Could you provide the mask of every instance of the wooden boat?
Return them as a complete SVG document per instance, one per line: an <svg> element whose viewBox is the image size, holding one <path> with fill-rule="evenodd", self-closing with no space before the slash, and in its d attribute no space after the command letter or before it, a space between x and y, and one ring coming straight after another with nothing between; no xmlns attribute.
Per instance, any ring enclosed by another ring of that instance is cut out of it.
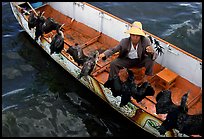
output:
<svg viewBox="0 0 204 139"><path fill-rule="evenodd" d="M119 106L120 100L118 97L113 97L111 92L108 88L104 87L104 83L107 81L110 69L110 62L117 57L117 53L105 61L99 60L94 71L86 78L77 79L93 92L121 114L127 118L136 125L148 132L156 136L176 137L181 136L189 136L181 133L177 129L173 129L165 133L165 135L160 135L157 128L165 119L167 115L155 113L156 96L161 90L169 89L172 93L172 101L177 105L179 105L181 101L181 97L188 91L190 92L187 102L188 110L189 108L188 114L193 115L202 113L202 60L196 57L168 42L146 31L145 30L146 35L150 35L153 39L157 40L164 49L163 50L164 54L158 56L155 61L154 70L154 76L149 80L155 91L155 95L145 97L140 104L132 98L128 104L122 107ZM38 12L43 10L46 18L51 17L60 24L66 24L63 26L65 39L64 49L58 54L54 54L50 55L50 47L51 37L57 32L52 30L52 33L44 34L41 38L36 41L45 52L71 74L76 78L81 71L82 67L75 62L70 54L65 51L76 43L80 44L86 56L91 54L90 53L96 50L105 50L118 44L121 39L129 36L123 32L129 28L131 24L121 19L102 10L87 3L81 2L47 2L34 8L27 2L11 2L11 7L14 14L19 23L26 32L34 39L35 37L35 29L28 29L28 16L26 12L34 11ZM139 83L144 76L144 68L139 69L135 69L134 73L136 77L135 83ZM121 77L125 76L122 71L120 75ZM151 44L156 48L155 44Z"/></svg>

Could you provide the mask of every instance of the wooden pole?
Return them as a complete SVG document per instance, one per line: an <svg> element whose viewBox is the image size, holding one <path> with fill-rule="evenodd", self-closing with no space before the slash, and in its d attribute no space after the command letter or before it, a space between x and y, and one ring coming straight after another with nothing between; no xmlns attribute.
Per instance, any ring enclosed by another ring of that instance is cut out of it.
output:
<svg viewBox="0 0 204 139"><path fill-rule="evenodd" d="M30 4L29 2L26 2L30 7L35 14L37 17L38 15L38 14L35 10Z"/></svg>

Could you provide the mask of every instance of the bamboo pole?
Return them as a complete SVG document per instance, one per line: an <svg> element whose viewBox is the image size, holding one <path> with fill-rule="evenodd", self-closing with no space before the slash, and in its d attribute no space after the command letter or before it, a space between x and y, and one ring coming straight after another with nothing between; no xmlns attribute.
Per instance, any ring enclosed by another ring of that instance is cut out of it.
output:
<svg viewBox="0 0 204 139"><path fill-rule="evenodd" d="M29 2L26 2L35 14L37 17L38 15L38 14L35 10L30 4Z"/></svg>

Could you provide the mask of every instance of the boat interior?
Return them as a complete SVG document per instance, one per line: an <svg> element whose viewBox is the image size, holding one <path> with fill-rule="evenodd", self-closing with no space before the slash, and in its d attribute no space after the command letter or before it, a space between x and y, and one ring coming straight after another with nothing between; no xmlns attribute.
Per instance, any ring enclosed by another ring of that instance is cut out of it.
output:
<svg viewBox="0 0 204 139"><path fill-rule="evenodd" d="M162 114L156 115L156 110L155 106L156 102L156 97L159 92L163 90L168 89L172 92L172 100L176 105L180 105L181 99L182 96L189 91L190 91L187 102L188 110L189 108L188 114L193 115L202 113L202 88L195 85L168 69L162 66L155 61L154 70L154 75L150 78L148 80L151 84L155 91L154 96L148 96L139 103L133 98L131 100L133 104L154 116L164 121L166 115ZM85 24L78 22L75 20L60 13L48 5L45 5L35 9L37 13L39 11L45 11L44 15L46 18L50 17L59 23L64 24L63 31L65 37L64 51L63 49L61 53L77 66L81 69L83 67L78 65L73 59L66 51L70 46L74 46L76 42L82 47L83 51L87 57L91 53L97 50L101 53L102 52L111 47L116 46L119 42L112 38L85 25ZM112 56L104 61L105 60L99 60L94 71L90 74L94 78L99 82L103 84L107 81L110 69L110 62L116 58L118 55L117 53ZM135 83L138 84L140 83L144 76L145 69L143 68L138 69L135 68L131 69L134 73L135 77ZM44 34L43 38L50 42L49 38L52 38L56 33L56 31L52 31L52 33ZM26 10L30 11L32 10L27 4L22 4L20 8L26 8ZM120 71L120 78L125 78L126 74L125 71ZM167 73L171 74L170 77L163 77ZM28 15L24 14L25 19L28 20Z"/></svg>

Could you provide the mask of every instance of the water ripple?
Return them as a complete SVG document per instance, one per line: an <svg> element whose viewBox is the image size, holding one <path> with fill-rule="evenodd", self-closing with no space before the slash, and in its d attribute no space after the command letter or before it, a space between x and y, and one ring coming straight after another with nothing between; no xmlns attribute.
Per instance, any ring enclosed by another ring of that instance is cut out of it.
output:
<svg viewBox="0 0 204 139"><path fill-rule="evenodd" d="M22 76L23 75L20 70L13 68L15 67L9 67L11 68L6 68L2 70L2 75L4 75L9 79L14 79L15 77Z"/></svg>
<svg viewBox="0 0 204 139"><path fill-rule="evenodd" d="M13 36L14 35L7 34L2 36L5 38L8 38Z"/></svg>
<svg viewBox="0 0 204 139"><path fill-rule="evenodd" d="M25 89L26 88L19 88L21 89L16 89L6 93L1 96L4 97L15 94L19 93Z"/></svg>
<svg viewBox="0 0 204 139"><path fill-rule="evenodd" d="M7 106L3 108L2 107L2 112L6 111L7 110L13 108L15 108L19 105L16 104L14 105Z"/></svg>

